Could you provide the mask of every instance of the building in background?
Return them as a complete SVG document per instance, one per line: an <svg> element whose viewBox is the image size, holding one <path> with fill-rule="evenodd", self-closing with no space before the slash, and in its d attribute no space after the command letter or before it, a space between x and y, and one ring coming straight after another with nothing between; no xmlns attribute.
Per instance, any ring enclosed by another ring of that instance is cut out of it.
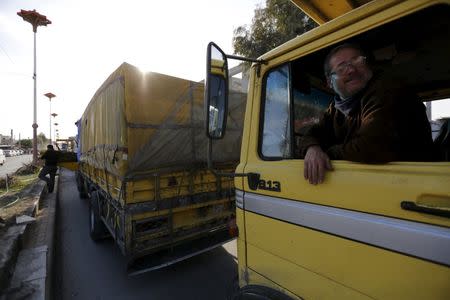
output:
<svg viewBox="0 0 450 300"><path fill-rule="evenodd" d="M4 135L0 134L0 145L10 145L14 144L15 141L14 140L12 136Z"/></svg>

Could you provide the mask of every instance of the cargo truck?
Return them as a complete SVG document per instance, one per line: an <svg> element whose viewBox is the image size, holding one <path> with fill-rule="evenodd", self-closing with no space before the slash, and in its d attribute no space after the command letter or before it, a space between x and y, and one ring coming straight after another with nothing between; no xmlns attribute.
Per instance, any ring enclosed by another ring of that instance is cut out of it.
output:
<svg viewBox="0 0 450 300"><path fill-rule="evenodd" d="M89 200L90 238L97 241L109 236L113 238L128 262L130 275L163 267L211 249L233 239L236 233L235 216L234 184L232 180L218 176L208 170L205 148L208 142L203 130L204 119L203 108L204 84L151 72L145 74L132 65L124 63L108 78L95 94L78 122L78 158L77 185L81 197ZM230 171L237 166L241 138L245 95L239 92L229 92L231 108L227 115L232 128L226 139L211 146L222 154L215 156L215 163L221 171Z"/></svg>
<svg viewBox="0 0 450 300"><path fill-rule="evenodd" d="M341 43L357 43L371 54L373 66L392 83L413 93L424 102L445 101L450 97L450 1L417 0L413 1L382 0L378 1L350 1L292 0L321 25L291 40L256 59L251 66L240 161L233 176L236 189L237 222L239 235L237 239L239 283L234 299L450 299L450 164L448 160L450 132L444 125L435 141L436 153L442 154L432 162L392 162L385 164L366 164L340 160L332 160L334 170L327 173L323 184L313 185L304 179L304 160L298 150L298 144L308 127L317 122L333 97L333 91L327 84L322 64L329 51ZM226 121L227 98L215 95L225 95L228 83L228 58L239 58L225 53L215 43L209 43L207 54L206 111L216 112L207 115L206 132L211 139L217 140L229 134ZM212 157L221 153L212 150Z"/></svg>

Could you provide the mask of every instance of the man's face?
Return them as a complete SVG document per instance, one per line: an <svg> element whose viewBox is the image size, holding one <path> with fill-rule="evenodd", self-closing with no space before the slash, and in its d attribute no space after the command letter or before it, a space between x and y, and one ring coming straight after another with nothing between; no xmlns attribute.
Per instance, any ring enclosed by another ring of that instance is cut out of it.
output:
<svg viewBox="0 0 450 300"><path fill-rule="evenodd" d="M351 97L363 89L371 78L373 73L366 63L364 58L358 50L350 48L343 48L334 54L331 58L329 63L331 71L328 83L331 88L343 99Z"/></svg>

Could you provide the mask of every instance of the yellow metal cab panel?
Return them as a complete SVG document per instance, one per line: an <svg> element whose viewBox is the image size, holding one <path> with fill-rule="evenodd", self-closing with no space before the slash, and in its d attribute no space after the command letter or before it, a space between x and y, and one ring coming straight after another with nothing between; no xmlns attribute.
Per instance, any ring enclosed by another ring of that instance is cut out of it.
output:
<svg viewBox="0 0 450 300"><path fill-rule="evenodd" d="M450 292L449 279L449 268L438 264L432 264L415 258L339 237L300 227L273 219L262 218L249 212L246 216L247 244L247 260L248 268L264 277L279 283L287 290L306 299L447 299Z"/></svg>
<svg viewBox="0 0 450 300"><path fill-rule="evenodd" d="M358 7L371 2L371 0L329 0L325 1L321 0L290 0L295 4L317 23L322 24L327 22L340 16L353 10Z"/></svg>

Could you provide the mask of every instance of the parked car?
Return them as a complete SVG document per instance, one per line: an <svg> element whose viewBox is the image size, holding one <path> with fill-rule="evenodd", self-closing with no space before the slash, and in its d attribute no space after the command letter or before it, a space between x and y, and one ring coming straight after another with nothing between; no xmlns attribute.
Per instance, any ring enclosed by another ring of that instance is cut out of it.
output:
<svg viewBox="0 0 450 300"><path fill-rule="evenodd" d="M5 149L7 150L3 150L5 157L9 157L13 156L13 152L12 154L11 150Z"/></svg>
<svg viewBox="0 0 450 300"><path fill-rule="evenodd" d="M0 165L3 165L5 163L6 159L4 151L1 149L0 150Z"/></svg>

